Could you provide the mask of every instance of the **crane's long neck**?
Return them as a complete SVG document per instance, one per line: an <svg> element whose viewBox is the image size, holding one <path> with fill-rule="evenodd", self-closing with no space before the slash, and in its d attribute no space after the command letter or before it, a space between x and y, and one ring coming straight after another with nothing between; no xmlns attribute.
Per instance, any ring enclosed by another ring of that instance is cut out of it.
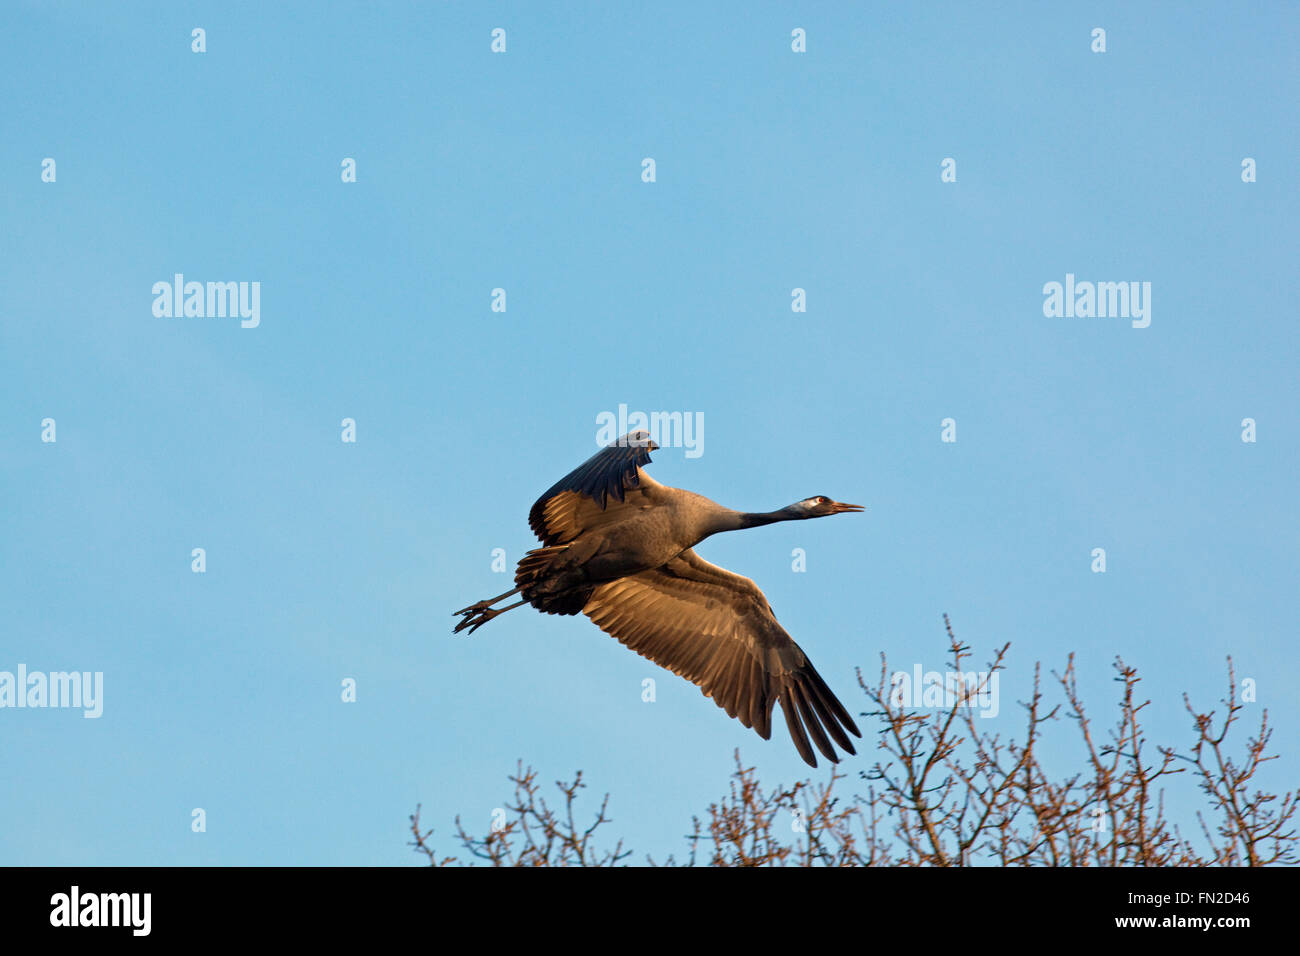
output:
<svg viewBox="0 0 1300 956"><path fill-rule="evenodd" d="M795 520L803 516L793 512L789 507L775 511L762 513L742 512L727 510L717 515L712 523L708 533L712 534L726 531L739 530L761 526L781 521Z"/></svg>

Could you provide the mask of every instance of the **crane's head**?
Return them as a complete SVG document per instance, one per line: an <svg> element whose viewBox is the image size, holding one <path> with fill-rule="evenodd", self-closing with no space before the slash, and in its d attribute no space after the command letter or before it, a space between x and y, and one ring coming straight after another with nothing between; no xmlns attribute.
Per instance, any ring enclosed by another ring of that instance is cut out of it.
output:
<svg viewBox="0 0 1300 956"><path fill-rule="evenodd" d="M843 513L860 512L864 510L863 506L838 502L826 496L814 496L795 503L789 508L803 518L813 518Z"/></svg>

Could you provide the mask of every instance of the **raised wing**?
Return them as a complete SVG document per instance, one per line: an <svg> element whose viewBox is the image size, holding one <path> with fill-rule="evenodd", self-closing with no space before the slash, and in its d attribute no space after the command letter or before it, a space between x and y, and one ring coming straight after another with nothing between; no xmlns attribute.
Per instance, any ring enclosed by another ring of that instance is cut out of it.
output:
<svg viewBox="0 0 1300 956"><path fill-rule="evenodd" d="M530 509L529 523L536 536L547 546L565 543L599 521L613 501L621 505L652 487L661 487L640 469L651 462L649 452L657 448L646 431L630 432L613 444L602 449L546 491Z"/></svg>
<svg viewBox="0 0 1300 956"><path fill-rule="evenodd" d="M832 763L840 759L827 736L851 755L856 752L845 730L860 738L859 729L798 646L776 620L764 595L751 580L712 564L688 549L663 566L596 586L583 611L598 626L631 649L693 682L730 715L770 740L772 706L779 700L792 738L802 758L813 767L818 766L808 736Z"/></svg>

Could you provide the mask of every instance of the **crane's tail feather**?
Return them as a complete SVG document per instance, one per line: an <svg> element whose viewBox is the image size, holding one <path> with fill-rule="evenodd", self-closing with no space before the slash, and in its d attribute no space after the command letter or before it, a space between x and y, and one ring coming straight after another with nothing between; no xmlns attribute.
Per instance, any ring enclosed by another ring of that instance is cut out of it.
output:
<svg viewBox="0 0 1300 956"><path fill-rule="evenodd" d="M517 565L515 582L525 599L539 610L549 614L572 615L580 613L590 598L594 585L586 583L582 567L573 565L568 554L571 544L564 544L535 549L527 552Z"/></svg>

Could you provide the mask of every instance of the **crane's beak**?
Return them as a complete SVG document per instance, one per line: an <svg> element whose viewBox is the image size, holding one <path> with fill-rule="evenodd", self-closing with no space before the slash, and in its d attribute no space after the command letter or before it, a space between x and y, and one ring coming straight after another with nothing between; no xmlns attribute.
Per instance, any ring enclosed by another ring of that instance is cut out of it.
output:
<svg viewBox="0 0 1300 956"><path fill-rule="evenodd" d="M832 502L833 509L835 514L842 513L846 513L861 512L865 510L863 506L838 502Z"/></svg>

